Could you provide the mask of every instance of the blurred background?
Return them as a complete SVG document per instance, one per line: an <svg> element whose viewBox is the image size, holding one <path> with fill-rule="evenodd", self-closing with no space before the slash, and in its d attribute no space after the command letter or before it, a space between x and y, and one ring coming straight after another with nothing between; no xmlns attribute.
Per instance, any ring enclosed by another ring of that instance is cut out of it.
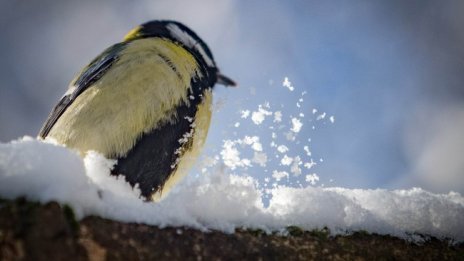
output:
<svg viewBox="0 0 464 261"><path fill-rule="evenodd" d="M299 156L304 161L314 160L318 164L309 170L303 168L303 174L318 173L318 185L357 188L400 188L421 187L433 192L464 191L464 29L464 1L270 1L115 1L38 1L0 0L0 142L7 142L25 135L35 136L52 108L65 91L68 84L78 71L105 48L119 41L132 28L141 23L155 19L173 19L185 23L201 36L210 47L221 70L239 83L240 87L234 89L217 86L215 96L215 112L205 152L209 157L220 156L224 140L240 139L247 135L258 135L268 158L266 167L258 166L235 169L235 173L245 173L261 179L271 178L272 170L283 170L281 156L270 143L287 144L289 157ZM260 125L241 117L243 110L258 111L258 106L268 104L267 111L282 111L282 123L274 123L271 116ZM303 125L297 138L291 142L285 139L285 132L292 126L290 119L296 116ZM281 84L287 76L295 90L291 92ZM319 112L327 112L327 118L318 121ZM311 149L311 157L303 149L304 145ZM283 184L291 179L287 179L276 183ZM333 124L328 116L334 116Z"/></svg>

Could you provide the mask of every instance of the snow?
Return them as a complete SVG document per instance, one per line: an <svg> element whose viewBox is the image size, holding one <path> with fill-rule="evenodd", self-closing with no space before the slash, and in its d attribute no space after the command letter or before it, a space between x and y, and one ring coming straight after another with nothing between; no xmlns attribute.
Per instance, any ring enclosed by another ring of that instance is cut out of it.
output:
<svg viewBox="0 0 464 261"><path fill-rule="evenodd" d="M225 165L233 170L239 167L250 167L252 166L251 162L257 163L261 166L265 166L267 161L267 155L264 153L260 153L263 151L263 147L258 136L246 136L242 139L230 140L225 140L223 143L223 148L220 153L221 156ZM248 145L255 152L254 156L252 160L245 158L240 158L240 152L237 147L237 145Z"/></svg>
<svg viewBox="0 0 464 261"><path fill-rule="evenodd" d="M293 158L293 162L291 166L291 172L294 176L298 176L301 175L302 171L300 167L299 166L303 164L299 156L297 156Z"/></svg>
<svg viewBox="0 0 464 261"><path fill-rule="evenodd" d="M281 164L285 166L286 166L290 165L293 161L293 158L290 157L285 154L283 158L281 160Z"/></svg>
<svg viewBox="0 0 464 261"><path fill-rule="evenodd" d="M318 164L317 163L313 161L313 159L310 160L312 161L304 163L304 167L308 169L310 169L314 166Z"/></svg>
<svg viewBox="0 0 464 261"><path fill-rule="evenodd" d="M259 137L258 136L254 136L250 137L251 136L245 136L243 140L238 140L235 142L239 143L243 143L247 145L251 145L251 148L255 151L261 151L263 150L262 145L259 141Z"/></svg>
<svg viewBox="0 0 464 261"><path fill-rule="evenodd" d="M256 151L261 151L263 150L262 147L261 143L253 143L252 145L252 149Z"/></svg>
<svg viewBox="0 0 464 261"><path fill-rule="evenodd" d="M306 182L310 183L311 185L315 185L318 180L319 182L319 176L317 174L313 173L313 174L306 175L305 178Z"/></svg>
<svg viewBox="0 0 464 261"><path fill-rule="evenodd" d="M245 175L232 175L220 166L215 170L199 175L192 175L172 190L170 194L162 201L157 203L145 202L139 198L139 191L129 186L122 177L117 178L109 175L109 169L116 162L105 159L97 153L89 152L83 161L76 153L58 145L43 142L27 137L7 143L0 143L0 197L10 199L22 196L42 202L54 200L71 205L79 219L90 214L121 221L143 223L160 226L188 226L200 229L218 229L229 233L238 227L260 228L269 231L280 230L291 224L309 230L327 226L333 233L345 233L350 231L365 230L372 233L389 234L411 239L416 232L442 238L451 238L457 241L464 241L464 199L459 193L434 194L419 188L404 190L325 188L312 186L301 188L295 188L277 185L268 190L270 194L269 206L265 207L262 201L263 191L259 189L256 180ZM232 148L239 143L230 142L227 157L240 157ZM288 174L276 171L272 174L275 179L285 178ZM305 176L308 182L316 181L319 176L313 174Z"/></svg>
<svg viewBox="0 0 464 261"><path fill-rule="evenodd" d="M250 116L250 111L248 110L242 110L241 113L241 118L245 118L244 119L248 118L249 114Z"/></svg>
<svg viewBox="0 0 464 261"><path fill-rule="evenodd" d="M282 112L280 111L275 111L274 114L274 118L273 122L276 122L277 123L282 121Z"/></svg>
<svg viewBox="0 0 464 261"><path fill-rule="evenodd" d="M285 171L279 171L281 172L274 170L272 176L276 181L279 181L284 178L288 178L289 176L289 174Z"/></svg>
<svg viewBox="0 0 464 261"><path fill-rule="evenodd" d="M296 133L300 132L301 129L303 125L300 120L296 118L292 118L292 126L291 131Z"/></svg>
<svg viewBox="0 0 464 261"><path fill-rule="evenodd" d="M289 150L287 146L283 145L279 145L277 148L278 152L283 153L287 152Z"/></svg>
<svg viewBox="0 0 464 261"><path fill-rule="evenodd" d="M288 77L285 77L283 83L282 82L283 87L285 87L289 89L291 91L295 90L294 89L294 87L293 87L291 82L289 81Z"/></svg>
<svg viewBox="0 0 464 261"><path fill-rule="evenodd" d="M324 111L323 113L317 116L316 120L321 120L325 118L326 117L326 113Z"/></svg>
<svg viewBox="0 0 464 261"><path fill-rule="evenodd" d="M223 148L220 153L222 157L223 161L225 165L233 170L238 167L251 166L250 160L246 159L241 159L239 150L236 147L236 142L230 140L226 140L223 144Z"/></svg>
<svg viewBox="0 0 464 261"><path fill-rule="evenodd" d="M289 87L295 89L288 77L284 77L282 84L285 88L276 89L278 96L289 96L293 99L297 107L289 106L292 102L284 104L280 100L276 101L263 97L255 108L239 108L238 112L242 116L234 121L241 124L239 131L246 131L256 136L248 136L268 142L261 143L248 140L246 135L243 139L236 139L238 132L233 132L234 139L230 140L230 136L226 136L224 141L229 140L233 143L230 153L234 155L240 151L240 157L223 157L223 164L231 169L235 174L246 173L257 179L260 189L264 189L265 185L263 181L275 170L284 171L290 174L283 184L298 186L308 183L305 178L308 170L317 175L318 168L316 162L323 165L317 152L312 152L309 145L302 140L311 142L311 136L317 133L309 130L315 130L317 126L321 126L334 121L334 117L315 107L311 103L311 97L304 98L306 91L301 91L299 97L287 92ZM222 155L226 155L229 147L223 145ZM309 184L314 186L320 180L314 179ZM257 152L266 153L265 157ZM328 181L322 177L321 182ZM289 150L293 155L289 157ZM271 119L266 121L266 117Z"/></svg>
<svg viewBox="0 0 464 261"><path fill-rule="evenodd" d="M259 111L256 111L252 112L252 114L251 118L253 122L257 125L260 125L264 120L266 116L270 116L273 113L265 109L264 110L262 105L259 105L258 110ZM270 106L266 106L264 107L268 107Z"/></svg>
<svg viewBox="0 0 464 261"><path fill-rule="evenodd" d="M311 151L310 151L308 146L304 146L304 151L305 151L307 156L311 156L312 155Z"/></svg>
<svg viewBox="0 0 464 261"><path fill-rule="evenodd" d="M254 157L253 157L252 161L262 167L265 167L268 159L267 156L267 154L265 153L255 151L254 153Z"/></svg>

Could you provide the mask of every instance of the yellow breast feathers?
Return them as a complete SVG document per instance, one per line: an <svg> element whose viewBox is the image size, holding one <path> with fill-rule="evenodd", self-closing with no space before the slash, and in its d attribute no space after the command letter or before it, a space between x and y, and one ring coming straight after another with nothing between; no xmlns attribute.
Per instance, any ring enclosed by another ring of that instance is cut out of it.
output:
<svg viewBox="0 0 464 261"><path fill-rule="evenodd" d="M175 107L182 103L190 104L187 95L192 77L202 77L195 59L189 52L182 47L168 40L159 38L150 38L131 41L122 52L120 58L104 76L87 89L70 105L52 128L48 136L55 139L60 143L79 150L83 154L89 150L95 150L110 158L122 157L132 148L139 137L163 123L170 121L175 115Z"/></svg>

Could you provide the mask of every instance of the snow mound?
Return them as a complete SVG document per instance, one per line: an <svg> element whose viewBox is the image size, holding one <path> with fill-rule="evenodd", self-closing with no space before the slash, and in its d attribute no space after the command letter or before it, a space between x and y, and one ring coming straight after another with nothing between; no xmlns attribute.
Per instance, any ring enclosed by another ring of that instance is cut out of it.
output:
<svg viewBox="0 0 464 261"><path fill-rule="evenodd" d="M143 223L161 226L189 226L201 229L216 229L231 233L237 227L259 228L267 230L280 230L292 224L308 230L327 227L334 233L344 233L356 230L365 230L372 233L389 234L411 239L414 233L426 234L440 238L450 238L460 242L464 240L464 199L459 193L435 194L419 189L389 191L380 189L370 190L314 187L296 188L279 186L269 190L272 196L268 207L263 207L262 194L255 179L245 176L231 175L219 170L189 178L174 189L165 200L158 203L144 202L138 197L139 191L130 187L123 179L110 176L110 169L114 162L105 159L97 153L89 152L83 161L75 152L58 145L42 142L26 136L19 140L0 144L0 197L11 199L22 196L43 202L53 200L71 205L79 218L89 215L96 215L121 221Z"/></svg>

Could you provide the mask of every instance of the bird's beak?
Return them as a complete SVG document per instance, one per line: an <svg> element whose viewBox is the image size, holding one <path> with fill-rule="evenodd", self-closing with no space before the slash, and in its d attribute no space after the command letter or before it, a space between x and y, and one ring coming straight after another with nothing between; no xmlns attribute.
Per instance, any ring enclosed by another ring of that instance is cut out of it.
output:
<svg viewBox="0 0 464 261"><path fill-rule="evenodd" d="M235 87L236 85L236 83L228 77L223 75L222 74L218 72L217 75L217 84L219 84L223 85L227 87Z"/></svg>

